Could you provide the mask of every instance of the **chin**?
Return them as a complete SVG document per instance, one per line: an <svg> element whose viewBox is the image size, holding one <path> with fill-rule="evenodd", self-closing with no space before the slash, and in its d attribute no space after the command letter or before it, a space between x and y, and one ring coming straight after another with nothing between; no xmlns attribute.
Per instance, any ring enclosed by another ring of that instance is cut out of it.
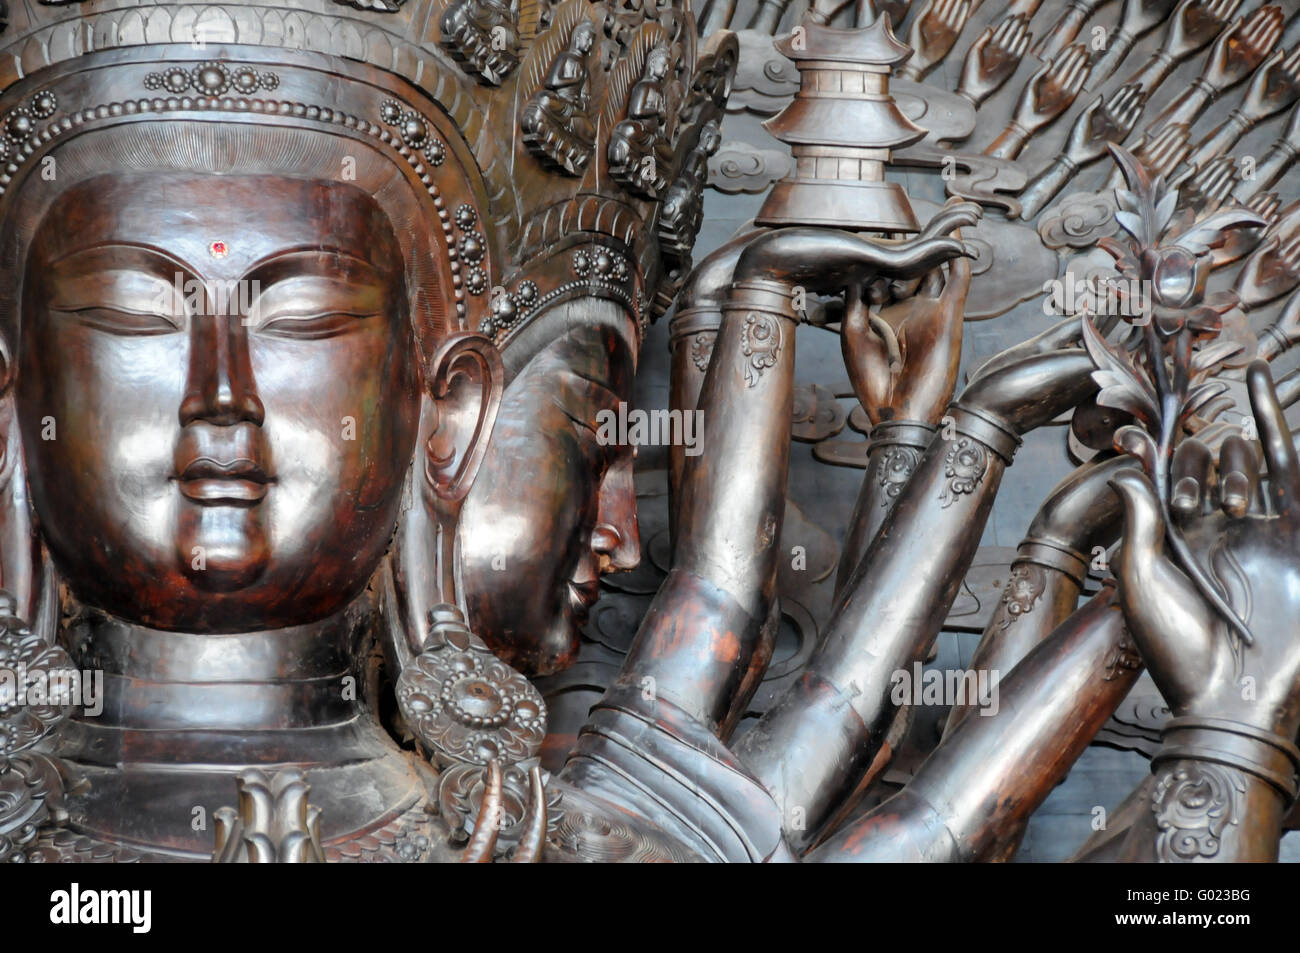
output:
<svg viewBox="0 0 1300 953"><path fill-rule="evenodd" d="M570 619L566 614L557 620L539 647L539 651L531 664L525 662L523 671L530 676L539 676L555 674L568 668L576 661L580 646L580 634L575 620Z"/></svg>
<svg viewBox="0 0 1300 953"><path fill-rule="evenodd" d="M498 657L525 675L531 677L555 674L571 666L576 660L579 651L581 622L575 617L571 608L567 605L561 607L547 620L513 620L508 623L501 620L492 621L471 615L471 624ZM503 631L515 634L502 636Z"/></svg>

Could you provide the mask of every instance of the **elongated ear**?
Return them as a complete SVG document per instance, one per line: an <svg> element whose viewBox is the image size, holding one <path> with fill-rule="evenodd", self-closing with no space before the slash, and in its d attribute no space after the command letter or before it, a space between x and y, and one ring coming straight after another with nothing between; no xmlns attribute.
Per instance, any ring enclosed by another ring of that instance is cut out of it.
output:
<svg viewBox="0 0 1300 953"><path fill-rule="evenodd" d="M15 371L7 343L0 337L0 588L9 593L16 603L16 615L29 620L35 619L41 579L41 550L27 493L27 485L20 430L14 398L14 381Z"/></svg>
<svg viewBox="0 0 1300 953"><path fill-rule="evenodd" d="M427 380L429 392L435 403L437 418L433 432L427 441L425 473L430 488L439 500L452 504L459 504L469 491L487 448L504 389L504 372L500 353L487 337L470 332L457 332L442 343L432 356Z"/></svg>

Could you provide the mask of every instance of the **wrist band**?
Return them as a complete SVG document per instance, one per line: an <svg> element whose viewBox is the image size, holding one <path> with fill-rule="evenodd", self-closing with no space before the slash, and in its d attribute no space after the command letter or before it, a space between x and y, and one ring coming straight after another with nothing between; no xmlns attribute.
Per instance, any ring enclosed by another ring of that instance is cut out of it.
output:
<svg viewBox="0 0 1300 953"><path fill-rule="evenodd" d="M937 426L918 421L898 420L881 421L872 427L869 438L870 449L894 445L910 447L923 451L928 448L937 430Z"/></svg>
<svg viewBox="0 0 1300 953"><path fill-rule="evenodd" d="M723 311L732 311L755 310L783 317L796 323L800 321L800 316L795 310L793 304L794 297L793 286L783 282L759 278L761 279L744 279L734 282L730 287L728 297L722 306Z"/></svg>
<svg viewBox="0 0 1300 953"><path fill-rule="evenodd" d="M1032 133L1013 119L1010 119L1005 132L1011 133L1014 137L1020 141L1026 141L1030 138Z"/></svg>
<svg viewBox="0 0 1300 953"><path fill-rule="evenodd" d="M1206 761L1236 768L1266 782L1280 794L1288 807L1296 801L1300 786L1297 774L1300 769L1300 750L1293 741L1282 736L1244 723L1222 718L1188 716L1171 719L1162 730L1163 747L1152 759L1153 771L1158 764L1174 760Z"/></svg>
<svg viewBox="0 0 1300 953"><path fill-rule="evenodd" d="M1294 343L1284 332L1275 325L1269 325L1264 330L1268 334L1277 342L1279 349L1277 353L1280 354L1290 349Z"/></svg>
<svg viewBox="0 0 1300 953"><path fill-rule="evenodd" d="M1009 466L1022 440L1018 432L1007 422L988 412L954 403L949 406L947 414L953 419L955 431L980 442L997 454Z"/></svg>
<svg viewBox="0 0 1300 953"><path fill-rule="evenodd" d="M684 337L705 332L717 332L720 328L722 316L720 305L713 307L700 307L676 312L669 326L670 350L674 348L679 340Z"/></svg>
<svg viewBox="0 0 1300 953"><path fill-rule="evenodd" d="M1016 555L1012 562L1012 567L1022 563L1033 563L1069 576L1080 588L1085 584L1089 563L1087 557L1078 551L1042 537L1026 537L1018 546Z"/></svg>

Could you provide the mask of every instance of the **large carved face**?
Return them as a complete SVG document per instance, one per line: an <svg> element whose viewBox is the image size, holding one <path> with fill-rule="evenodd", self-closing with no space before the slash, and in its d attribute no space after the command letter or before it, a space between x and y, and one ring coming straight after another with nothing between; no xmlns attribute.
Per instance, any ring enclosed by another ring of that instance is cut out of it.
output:
<svg viewBox="0 0 1300 953"><path fill-rule="evenodd" d="M634 367L633 351L625 337L605 326L589 325L569 329L522 368L506 390L488 450L462 512L460 529L462 580L472 624L502 658L528 673L545 674L562 668L576 656L581 628L598 594L601 572L635 567L640 555L633 481L633 446L601 443L597 437L597 414L630 399ZM614 309L616 305L595 301L583 305Z"/></svg>
<svg viewBox="0 0 1300 953"><path fill-rule="evenodd" d="M42 218L27 256L16 395L33 504L45 540L64 580L81 599L128 619L168 630L239 631L301 623L326 616L359 594L389 544L404 476L414 454L419 405L419 373L402 272L403 257L389 220L369 195L348 183L263 176L177 173L104 176L75 185Z"/></svg>

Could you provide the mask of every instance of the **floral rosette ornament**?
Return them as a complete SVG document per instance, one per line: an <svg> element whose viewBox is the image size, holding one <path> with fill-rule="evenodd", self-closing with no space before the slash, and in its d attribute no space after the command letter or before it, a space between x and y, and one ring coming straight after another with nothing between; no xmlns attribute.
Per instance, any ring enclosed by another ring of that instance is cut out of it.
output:
<svg viewBox="0 0 1300 953"><path fill-rule="evenodd" d="M524 676L496 657L481 639L470 632L458 608L442 604L431 611L431 627L422 652L403 671L397 682L398 707L422 745L442 767L465 763L483 765L495 760L508 765L536 756L545 735L545 706L540 694Z"/></svg>
<svg viewBox="0 0 1300 953"><path fill-rule="evenodd" d="M62 648L49 645L13 613L16 604L10 595L0 590L0 862L20 862L43 859L35 845L41 829L63 823L67 816L63 803L65 785L61 768L53 758L28 750L54 732L71 713L75 699L62 694L77 681L70 657Z"/></svg>
<svg viewBox="0 0 1300 953"><path fill-rule="evenodd" d="M36 744L62 724L71 713L75 702L71 690L77 683L78 675L67 652L61 647L48 645L39 635L33 634L27 624L12 614L14 603L8 593L0 592L0 772L10 757Z"/></svg>
<svg viewBox="0 0 1300 953"><path fill-rule="evenodd" d="M1242 207L1223 208L1199 220L1178 212L1178 193L1122 147L1111 144L1110 149L1129 188L1115 190L1118 206L1115 218L1129 239L1103 238L1097 244L1114 259L1121 276L1142 289L1145 307L1135 308L1129 299L1120 316L1135 329L1128 346L1111 344L1087 315L1082 318L1083 342L1098 369L1092 374L1100 389L1095 403L1131 414L1140 425L1121 428L1116 434L1117 447L1137 458L1157 491L1171 552L1201 593L1247 645L1252 635L1193 556L1170 515L1172 459L1176 445L1187 435L1199 431L1233 403L1223 396L1229 385L1212 377L1253 342L1237 310L1237 297L1232 291L1205 298L1206 283L1212 266L1211 251L1225 242L1231 229L1267 225L1262 217Z"/></svg>

